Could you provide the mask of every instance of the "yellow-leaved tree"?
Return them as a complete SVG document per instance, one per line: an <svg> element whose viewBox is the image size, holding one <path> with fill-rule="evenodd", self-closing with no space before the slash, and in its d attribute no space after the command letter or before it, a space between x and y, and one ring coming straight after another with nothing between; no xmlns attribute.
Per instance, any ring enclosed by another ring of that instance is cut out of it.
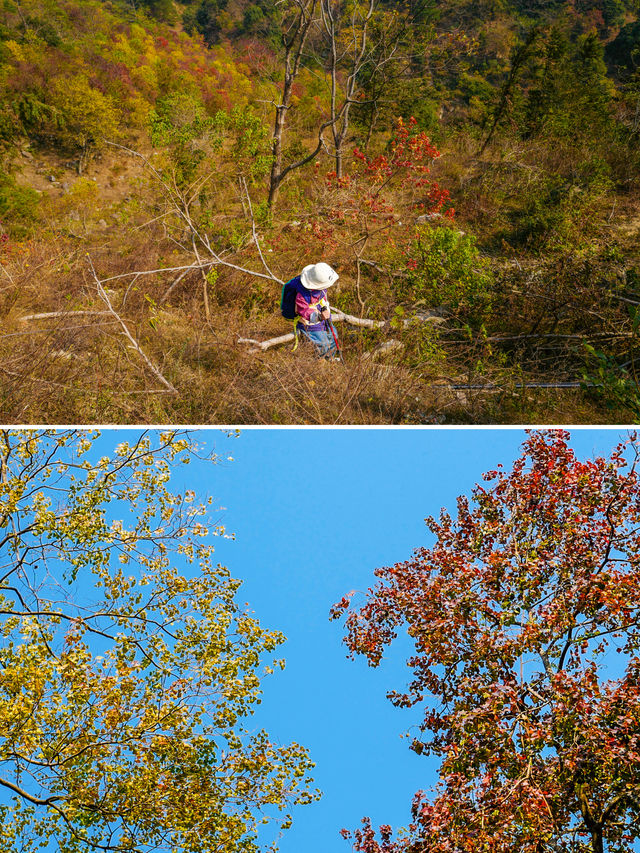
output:
<svg viewBox="0 0 640 853"><path fill-rule="evenodd" d="M190 434L173 431L139 432L130 442L77 430L1 431L0 435L0 791L0 848L8 853L53 845L64 851L249 851L260 850L259 824L271 820L288 827L291 805L312 801L309 754L299 744L276 745L265 731L249 732L246 723L260 695L260 673L284 638L280 633L267 631L234 602L240 582L213 561L212 537L225 531L210 520L212 502L199 503L191 490L180 493L170 487L172 473L195 457L214 464L216 456L202 457Z"/></svg>
<svg viewBox="0 0 640 853"><path fill-rule="evenodd" d="M48 98L53 109L52 118L47 129L48 134L64 149L78 156L78 172L81 174L94 152L103 148L106 140L112 140L117 137L120 121L118 109L112 98L92 86L85 75L77 75L67 78L54 80Z"/></svg>

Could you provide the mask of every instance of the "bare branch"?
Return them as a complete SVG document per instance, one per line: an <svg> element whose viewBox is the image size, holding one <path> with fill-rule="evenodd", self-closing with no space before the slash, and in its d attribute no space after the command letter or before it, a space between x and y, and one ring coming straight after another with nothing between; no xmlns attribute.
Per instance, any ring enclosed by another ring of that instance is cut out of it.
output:
<svg viewBox="0 0 640 853"><path fill-rule="evenodd" d="M293 341L295 337L294 333L290 333L261 342L254 339L243 338L239 338L237 342L239 343L252 344L256 349L256 351L266 351L272 347L281 345Z"/></svg>
<svg viewBox="0 0 640 853"><path fill-rule="evenodd" d="M49 806L53 804L54 802L63 800L66 798L59 796L55 796L44 798L39 798L32 795L10 781L0 777L0 785L4 786L26 800L36 805Z"/></svg>
<svg viewBox="0 0 640 853"><path fill-rule="evenodd" d="M107 306L110 312L120 325L124 334L155 376L167 389L173 393L178 394L177 390L162 374L146 355L136 340L131 334L126 324L112 306L110 299L96 273L93 264L89 255L87 254L88 262L98 290L98 293Z"/></svg>
<svg viewBox="0 0 640 853"><path fill-rule="evenodd" d="M59 317L70 317L76 315L107 315L111 313L109 311L91 310L76 310L72 311L64 311L48 312L22 316L18 319L23 322L44 319Z"/></svg>

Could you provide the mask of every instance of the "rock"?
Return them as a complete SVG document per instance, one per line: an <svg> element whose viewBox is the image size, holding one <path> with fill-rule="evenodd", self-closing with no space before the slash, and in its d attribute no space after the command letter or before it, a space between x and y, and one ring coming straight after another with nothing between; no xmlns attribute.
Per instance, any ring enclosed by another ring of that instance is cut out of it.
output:
<svg viewBox="0 0 640 853"><path fill-rule="evenodd" d="M78 211L74 210L69 213L69 218L74 221L80 221L80 214Z"/></svg>
<svg viewBox="0 0 640 853"><path fill-rule="evenodd" d="M48 181L52 183L57 183L56 177L53 175L48 175L47 178Z"/></svg>
<svg viewBox="0 0 640 853"><path fill-rule="evenodd" d="M104 219L100 219L97 223L97 227L103 230L107 228L108 227L107 223Z"/></svg>
<svg viewBox="0 0 640 853"><path fill-rule="evenodd" d="M33 161L34 159L33 155L28 151L24 149L20 151L21 156L30 161Z"/></svg>
<svg viewBox="0 0 640 853"><path fill-rule="evenodd" d="M374 350L370 352L365 352L362 357L366 360L367 359L374 358L388 354L404 348L404 344L400 341L395 339L391 339L376 346Z"/></svg>
<svg viewBox="0 0 640 853"><path fill-rule="evenodd" d="M412 325L428 323L439 324L446 322L442 309L436 309L430 310L424 310L415 312L412 316L403 320L402 323L405 328Z"/></svg>
<svg viewBox="0 0 640 853"><path fill-rule="evenodd" d="M442 218L442 214L438 213L432 213L430 214L425 214L421 215L416 218L416 223L422 223L436 221L441 218Z"/></svg>

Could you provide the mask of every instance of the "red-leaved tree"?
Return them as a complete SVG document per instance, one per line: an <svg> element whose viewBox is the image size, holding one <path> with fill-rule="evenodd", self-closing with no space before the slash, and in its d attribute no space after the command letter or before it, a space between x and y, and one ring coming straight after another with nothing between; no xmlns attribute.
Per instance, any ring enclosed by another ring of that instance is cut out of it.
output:
<svg viewBox="0 0 640 853"><path fill-rule="evenodd" d="M409 832L395 841L386 825L377 836L367 819L356 833L343 832L361 853L480 853L604 853L625 853L636 849L640 831L640 480L638 469L640 450L633 436L606 457L580 462L568 445L569 433L556 430L530 433L511 471L491 470L475 488L471 500L460 496L455 517L443 511L439 519L426 519L436 544L415 551L411 560L376 571L380 581L357 610L347 596L333 608L334 618L346 612L347 646L375 667L398 632L406 630L414 643L413 678L406 691L389 693L395 705L420 707L422 736L414 741L412 749L441 757L440 780L432 794L416 793Z"/></svg>

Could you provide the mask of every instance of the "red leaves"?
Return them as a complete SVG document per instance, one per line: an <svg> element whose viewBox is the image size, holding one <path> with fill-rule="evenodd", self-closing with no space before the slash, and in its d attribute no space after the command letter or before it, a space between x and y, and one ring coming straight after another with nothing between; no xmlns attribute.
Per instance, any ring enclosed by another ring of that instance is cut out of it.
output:
<svg viewBox="0 0 640 853"><path fill-rule="evenodd" d="M401 117L396 119L391 139L388 148L388 153L381 153L370 158L356 146L353 151L354 159L364 173L370 176L375 184L387 183L390 178L404 170L404 182L416 186L427 186L431 182L417 176L429 174L432 160L440 156L440 152L432 145L426 133L418 130L416 120L412 117L406 125ZM448 193L433 184L428 197L431 203L448 198Z"/></svg>
<svg viewBox="0 0 640 853"><path fill-rule="evenodd" d="M441 783L431 803L416 810L413 841L429 839L429 851L458 851L485 847L495 853L537 853L539 838L558 839L567 828L583 820L584 802L593 813L609 814L605 835L623 851L631 849L625 835L637 836L630 800L615 799L622 788L640 796L640 487L636 469L638 450L630 441L616 448L608 459L578 460L568 444L569 434L561 430L531 433L510 472L497 467L483 477L488 486L476 486L471 502L461 497L456 519L443 512L439 520L426 521L436 540L431 548L418 550L412 559L375 572L381 580L357 611L343 598L339 612L346 612L347 645L375 665L401 625L405 625L416 647L409 661L414 676L408 690L388 693L396 706L423 705L424 750L441 756ZM368 853L382 850L368 823L357 838L356 849ZM615 673L606 655L610 645L621 650Z"/></svg>
<svg viewBox="0 0 640 853"><path fill-rule="evenodd" d="M390 853L399 849L398 844L391 841L392 830L389 825L383 825L379 826L380 842L376 838L376 834L371 825L369 817L362 818L363 829L359 829L352 833L342 828L340 833L344 839L354 838L353 849L359 853Z"/></svg>
<svg viewBox="0 0 640 853"><path fill-rule="evenodd" d="M354 591L352 591L342 597L342 599L331 607L330 612L330 620L341 618L345 611L349 608Z"/></svg>

